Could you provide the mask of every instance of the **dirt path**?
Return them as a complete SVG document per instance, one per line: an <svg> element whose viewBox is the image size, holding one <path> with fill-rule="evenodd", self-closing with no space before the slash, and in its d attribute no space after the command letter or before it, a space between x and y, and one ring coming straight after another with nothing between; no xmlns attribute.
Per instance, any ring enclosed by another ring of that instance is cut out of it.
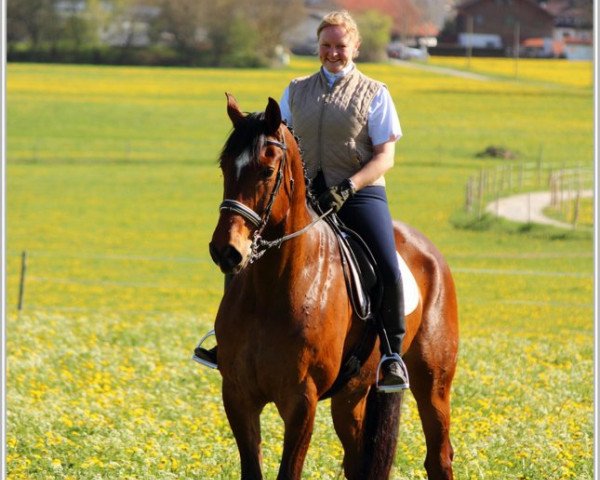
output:
<svg viewBox="0 0 600 480"><path fill-rule="evenodd" d="M486 211L513 221L525 223L536 223L550 225L563 228L572 228L571 224L555 220L548 217L543 214L543 210L549 206L551 202L551 192L530 192L500 199L487 205ZM591 197L594 195L592 190L581 191L582 198ZM576 191L565 192L565 198L576 198Z"/></svg>

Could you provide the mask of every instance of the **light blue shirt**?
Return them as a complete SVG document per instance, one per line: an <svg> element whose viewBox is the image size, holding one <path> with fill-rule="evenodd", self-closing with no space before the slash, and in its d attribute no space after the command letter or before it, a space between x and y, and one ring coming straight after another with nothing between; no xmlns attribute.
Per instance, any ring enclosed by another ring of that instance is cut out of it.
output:
<svg viewBox="0 0 600 480"><path fill-rule="evenodd" d="M368 121L368 133L373 145L378 145L392 141L398 141L402 136L402 132L397 112L393 101L387 88L383 85L375 95L369 108ZM280 106L282 117L289 126L293 127L293 122L292 115L289 104L289 85L284 91L280 102ZM354 68L354 64L352 62L339 73L333 74L322 68L324 74L328 81L330 88L337 79L343 77L347 74Z"/></svg>

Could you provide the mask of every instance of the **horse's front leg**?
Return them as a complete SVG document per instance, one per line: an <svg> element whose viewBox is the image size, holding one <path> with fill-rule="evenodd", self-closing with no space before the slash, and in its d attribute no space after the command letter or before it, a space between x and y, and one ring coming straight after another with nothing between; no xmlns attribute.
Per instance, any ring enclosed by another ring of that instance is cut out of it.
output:
<svg viewBox="0 0 600 480"><path fill-rule="evenodd" d="M302 470L310 442L313 430L318 398L315 392L304 392L293 395L281 402L276 402L280 414L284 422L285 429L284 438L284 448L278 476L277 480L299 480L301 477Z"/></svg>
<svg viewBox="0 0 600 480"><path fill-rule="evenodd" d="M251 400L247 394L229 385L224 380L223 385L223 401L225 410L238 447L241 464L241 476L242 480L263 480L261 468L262 461L260 423L260 413L265 405Z"/></svg>

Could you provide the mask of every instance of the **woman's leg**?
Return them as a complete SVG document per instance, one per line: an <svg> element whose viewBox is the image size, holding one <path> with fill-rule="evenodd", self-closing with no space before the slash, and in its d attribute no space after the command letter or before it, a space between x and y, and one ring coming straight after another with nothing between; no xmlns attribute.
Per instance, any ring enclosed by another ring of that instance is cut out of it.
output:
<svg viewBox="0 0 600 480"><path fill-rule="evenodd" d="M383 293L381 309L379 313L386 332L391 352L398 355L398 362L390 362L384 370L384 378L380 384L387 390L392 391L408 388L408 378L400 356L402 351L402 343L405 333L404 301L400 269L398 263L392 221L387 202L385 187L371 186L363 189L358 192L344 204L338 214L345 225L359 234L370 248L377 262L383 284ZM389 349L383 348L384 354ZM387 341L382 337L382 342Z"/></svg>

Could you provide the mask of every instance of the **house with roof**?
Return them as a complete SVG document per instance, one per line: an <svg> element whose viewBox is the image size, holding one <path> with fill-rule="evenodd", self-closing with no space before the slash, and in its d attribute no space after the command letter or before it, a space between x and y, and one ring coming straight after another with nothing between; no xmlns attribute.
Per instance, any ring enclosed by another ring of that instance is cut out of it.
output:
<svg viewBox="0 0 600 480"><path fill-rule="evenodd" d="M541 57L564 57L574 59L593 59L593 5L590 0L549 0L539 3L535 0L467 0L456 7L456 28L458 45L464 48L494 49L506 55L513 55L517 46L522 56Z"/></svg>
<svg viewBox="0 0 600 480"><path fill-rule="evenodd" d="M467 0L457 6L456 26L459 33L458 39L460 45L464 47L497 49L502 51L506 54L511 55L515 48L521 41L532 38L552 38L554 29L554 16L533 0Z"/></svg>
<svg viewBox="0 0 600 480"><path fill-rule="evenodd" d="M590 0L548 0L542 4L548 11L554 15L555 21L553 37L553 41L561 46L561 54L567 58L574 59L593 59L593 40L594 36L593 27L593 2Z"/></svg>

